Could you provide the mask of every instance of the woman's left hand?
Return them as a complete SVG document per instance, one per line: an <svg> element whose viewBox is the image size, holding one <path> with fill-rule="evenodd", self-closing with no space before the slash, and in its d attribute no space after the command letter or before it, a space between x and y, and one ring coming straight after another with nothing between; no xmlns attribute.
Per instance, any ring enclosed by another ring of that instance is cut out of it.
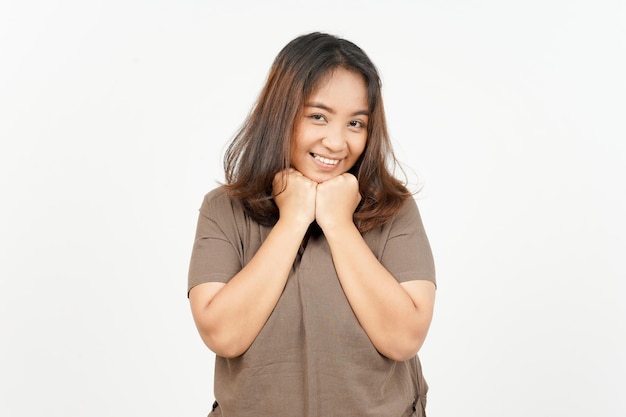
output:
<svg viewBox="0 0 626 417"><path fill-rule="evenodd" d="M317 191L315 211L316 220L318 224L324 232L338 226L349 224L353 224L353 215L361 199L359 192L358 182L355 176L349 173L345 173L317 185Z"/></svg>

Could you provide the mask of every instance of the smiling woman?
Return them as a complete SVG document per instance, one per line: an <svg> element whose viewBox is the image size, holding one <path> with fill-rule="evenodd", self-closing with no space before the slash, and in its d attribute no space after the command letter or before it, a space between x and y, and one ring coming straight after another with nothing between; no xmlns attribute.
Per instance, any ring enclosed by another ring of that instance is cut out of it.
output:
<svg viewBox="0 0 626 417"><path fill-rule="evenodd" d="M361 155L366 145L368 112L367 87L363 78L360 74L338 67L323 80L304 106L304 110L297 123L291 153L291 166L308 178L318 183L322 182L349 171Z"/></svg>
<svg viewBox="0 0 626 417"><path fill-rule="evenodd" d="M196 326L205 344L216 353L214 416L236 417L259 416L328 416L390 417L424 416L427 388L417 355L431 323L435 294L435 276L431 250L415 203L406 187L392 175L388 162L395 162L387 133L378 72L362 50L349 41L325 34L313 33L294 39L278 54L257 104L225 154L226 184L208 193L201 207L189 273L189 297Z"/></svg>

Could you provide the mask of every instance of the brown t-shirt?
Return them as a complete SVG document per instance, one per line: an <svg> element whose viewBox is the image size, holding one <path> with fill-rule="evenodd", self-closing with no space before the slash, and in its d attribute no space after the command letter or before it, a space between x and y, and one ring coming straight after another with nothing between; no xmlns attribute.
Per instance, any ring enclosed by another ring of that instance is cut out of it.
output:
<svg viewBox="0 0 626 417"><path fill-rule="evenodd" d="M254 342L244 354L234 360L216 356L214 390L218 405L210 415L228 417L327 417L393 417L424 416L427 388L417 356L404 362L396 362L378 353L356 318L338 280L327 241L322 234L314 234L294 263L283 292L274 310ZM271 229L260 225L246 215L240 202L229 198L223 188L217 188L205 196L200 212L189 272L188 289L203 282L227 282L252 259ZM415 201L408 199L399 212L388 224L363 234L364 239L378 259L398 281L423 280L436 282L432 254Z"/></svg>

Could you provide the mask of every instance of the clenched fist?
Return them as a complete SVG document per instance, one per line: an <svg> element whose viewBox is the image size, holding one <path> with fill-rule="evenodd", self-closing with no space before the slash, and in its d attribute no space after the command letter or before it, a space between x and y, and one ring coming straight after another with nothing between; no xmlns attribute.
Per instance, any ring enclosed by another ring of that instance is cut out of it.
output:
<svg viewBox="0 0 626 417"><path fill-rule="evenodd" d="M309 179L294 169L289 169L280 172L275 175L273 182L273 189L274 199L279 210L280 219L296 226L304 226L308 227L315 219L316 191L317 183Z"/></svg>
<svg viewBox="0 0 626 417"><path fill-rule="evenodd" d="M315 206L315 218L320 226L324 231L334 227L345 225L353 223L353 215L361 199L358 182L355 176L349 173L345 173L317 185L317 192Z"/></svg>

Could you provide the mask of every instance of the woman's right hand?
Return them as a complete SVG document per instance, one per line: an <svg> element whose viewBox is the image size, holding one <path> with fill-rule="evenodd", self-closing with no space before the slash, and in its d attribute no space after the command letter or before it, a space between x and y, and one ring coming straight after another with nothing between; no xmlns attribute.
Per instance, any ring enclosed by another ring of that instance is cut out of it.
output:
<svg viewBox="0 0 626 417"><path fill-rule="evenodd" d="M297 170L291 168L287 170L279 172L275 175L273 182L273 187L274 199L279 210L280 216L280 220L308 227L315 219L315 211L316 191L317 183L304 176Z"/></svg>
<svg viewBox="0 0 626 417"><path fill-rule="evenodd" d="M279 300L285 286L302 241L310 224L315 218L316 183L305 177L296 170L290 169L279 173L274 177L273 186L275 200L280 212L280 217L250 261L226 283L208 282L193 287L189 293L193 316L201 336L206 345L218 355L227 358L233 358L242 355L252 344L263 328ZM225 242L222 249L231 262L240 262L238 252ZM200 216L203 222L208 221L207 216ZM223 234L224 241L229 242L228 236ZM221 239L207 239L217 241L220 245Z"/></svg>

